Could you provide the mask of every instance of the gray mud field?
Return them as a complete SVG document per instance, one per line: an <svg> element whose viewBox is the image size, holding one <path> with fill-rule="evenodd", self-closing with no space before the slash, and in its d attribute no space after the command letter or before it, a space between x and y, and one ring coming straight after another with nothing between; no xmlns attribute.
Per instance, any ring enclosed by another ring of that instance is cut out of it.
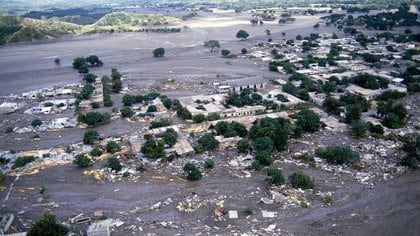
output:
<svg viewBox="0 0 420 236"><path fill-rule="evenodd" d="M102 168L106 161L97 162L92 168L80 169L71 164L43 167L37 172L29 175L9 176L0 184L0 213L14 213L16 218L11 231L16 232L26 231L33 219L37 219L45 211L52 211L60 221L65 221L81 213L94 219L95 211L103 210L109 218L118 219L125 223L121 226L114 228L113 235L143 235L150 232L159 235L195 235L199 233L211 235L238 235L243 232L252 235L418 235L420 231L420 171L409 171L390 180L380 180L372 186L359 183L351 174L330 172L316 167L299 167L292 163L285 162L282 157L306 149L312 150L316 147L293 141L288 152L281 152L274 165L281 168L285 177L300 168L315 179L316 186L314 192L333 192L334 203L329 206L324 206L321 196L312 193L309 197L310 205L306 207L263 203L259 200L269 197L264 171L253 172L251 177L238 177L237 172L229 166L228 161L239 153L228 151L211 154L217 164L213 170L205 170L203 180L195 182L187 181L183 175L173 171L175 163L156 163L152 170L141 173L136 180L119 178L115 181L99 180L82 172ZM273 41L295 38L298 33L304 36L314 32L313 26L320 16L301 16L294 24L278 25L276 21L267 23L262 26L251 26L247 14L222 13L210 14L185 22L187 28L178 33L165 34L151 33L119 33L94 35L66 36L56 40L0 46L0 96L53 86L80 82L81 78L71 66L72 60L78 56L98 55L104 63L103 67L91 70L99 76L110 74L112 67L121 71L127 84L141 91L157 86L170 79L175 80L180 86L161 92L172 98L189 95L208 93L208 84L225 79L262 75L265 79L282 78L280 74L268 71L267 64L260 61L240 57L240 50L262 42L267 42L266 29L271 30ZM44 132L40 143L30 141L27 134L0 137L0 150L27 150L60 146L80 142L84 130L70 129L65 131ZM143 128L148 124L130 123L121 119L97 128L98 132L106 136L125 133ZM239 56L233 59L222 58L219 52L210 53L203 48L203 42L212 39L221 41L221 49L228 49ZM176 204L195 197L203 206L191 213L179 211ZM323 145L334 144L345 134L329 135L318 132L305 141L323 140ZM218 219L213 212L217 208L239 211L238 219ZM234 37L239 28L250 32L250 39L240 42ZM152 49L163 46L166 50L165 58L153 58ZM27 126L31 119L10 115L5 118ZM277 218L262 218L262 210L278 213ZM317 33L336 32L334 27L321 27ZM246 217L242 211L249 206L253 211L253 215ZM47 192L43 198L38 189L44 184ZM75 226L77 230L86 231L87 225L81 224ZM60 66L53 63L56 56L62 60ZM121 107L120 96L112 99ZM349 140L357 144L363 144L364 140ZM282 32L288 33L283 38Z"/></svg>

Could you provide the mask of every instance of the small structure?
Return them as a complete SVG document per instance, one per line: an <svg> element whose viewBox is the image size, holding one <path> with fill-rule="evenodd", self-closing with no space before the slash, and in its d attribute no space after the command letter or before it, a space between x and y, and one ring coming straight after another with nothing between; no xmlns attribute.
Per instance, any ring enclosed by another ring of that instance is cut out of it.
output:
<svg viewBox="0 0 420 236"><path fill-rule="evenodd" d="M344 89L351 93L357 94L365 97L366 99L370 100L372 99L380 93L376 90L365 89L365 88L355 85L351 85Z"/></svg>
<svg viewBox="0 0 420 236"><path fill-rule="evenodd" d="M6 114L15 112L16 110L20 108L20 105L18 103L6 102L5 102L0 105L0 114Z"/></svg>
<svg viewBox="0 0 420 236"><path fill-rule="evenodd" d="M112 220L108 219L109 220L104 220L90 224L87 230L87 236L110 236L111 234L110 230L109 228Z"/></svg>
<svg viewBox="0 0 420 236"><path fill-rule="evenodd" d="M261 76L255 76L255 77L233 80L229 80L220 84L217 88L218 92L221 93L225 93L229 91L232 91L239 92L243 90L248 88L251 89L257 89L257 90L265 88L266 84L264 80Z"/></svg>
<svg viewBox="0 0 420 236"><path fill-rule="evenodd" d="M195 153L194 149L189 142L185 139L181 139L177 141L177 142L174 146L175 151L177 155L183 158L188 157L189 157Z"/></svg>

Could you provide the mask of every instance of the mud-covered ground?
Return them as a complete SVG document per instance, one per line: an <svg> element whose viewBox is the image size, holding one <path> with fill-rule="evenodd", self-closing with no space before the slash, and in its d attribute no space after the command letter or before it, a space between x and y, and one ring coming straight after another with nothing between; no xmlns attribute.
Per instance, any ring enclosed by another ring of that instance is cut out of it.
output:
<svg viewBox="0 0 420 236"><path fill-rule="evenodd" d="M327 171L320 167L299 166L284 160L296 152L305 150L312 151L319 144L325 145L341 143L352 144L356 146L372 141L368 139L356 140L348 138L346 133L335 133L321 132L302 138L305 143L292 141L288 152L280 153L274 165L282 168L286 177L295 170L302 170L315 179L315 190L304 193L310 204L307 208L285 204L266 204L259 202L262 197L269 198L264 171L253 172L251 177L239 178L237 170L228 165L228 161L239 154L232 151L208 154L217 162L213 170L204 170L203 180L196 182L186 181L175 165L181 161L150 166L146 172L136 174L136 179L122 178L112 182L93 178L71 164L46 167L33 175L9 176L0 185L1 213L15 213L16 219L12 226L12 232L22 231L28 228L32 220L38 218L44 211L52 210L62 222L80 213L94 218L94 211L103 210L109 218L119 219L125 223L114 229L114 235L142 234L146 232L164 235L204 233L230 235L238 233L273 235L416 235L420 230L419 214L420 210L420 176L418 170L405 173L393 173L394 178L386 181L377 176L373 185L359 183L350 173ZM123 74L128 85L144 91L151 87L159 87L164 94L174 97L210 92L211 82L223 79L262 75L265 79L282 78L280 74L268 72L266 63L255 60L242 58L230 59L221 58L220 52L210 53L202 47L204 41L213 39L221 41L222 49L228 49L238 55L242 49L267 40L265 29L272 31L271 38L275 41L294 38L297 34L306 35L314 31L313 27L319 16L298 17L295 24L280 26L274 22L252 27L249 23L249 15L229 13L206 14L202 17L185 22L187 29L175 34L156 34L136 33L69 36L56 40L4 46L0 46L0 95L23 92L55 85L80 82L81 78L70 66L74 57L96 54L105 62L104 67L94 69L93 73L101 76L110 73L111 68L118 68ZM64 131L43 132L39 143L30 140L29 134L11 135L1 134L0 150L26 150L56 146L62 146L81 141L84 130L69 129ZM110 124L96 129L104 136L122 134L140 129L148 124L132 123L119 119ZM195 195L205 205L192 213L179 212L176 207L178 203ZM28 125L33 118L29 116L20 118L15 114L0 116L4 120L17 121L2 123L2 129L13 124ZM239 219L218 218L212 213L215 208L239 211ZM250 33L250 40L238 41L234 36L239 29L244 29ZM332 192L333 202L332 206L325 206L319 193ZM165 58L153 58L151 51L157 47L167 48ZM277 218L262 218L261 210L277 212ZM389 152L389 158L397 158L404 154L396 150ZM317 32L335 32L334 27L322 27ZM247 217L241 212L248 207L253 210L253 215ZM105 162L97 162L90 170L101 169ZM42 185L46 186L47 192L43 198L38 189ZM174 79L176 83L165 88L165 82L169 79ZM86 230L87 225L76 225L76 230ZM157 209L141 210L159 203ZM61 65L53 64L56 57L61 59ZM120 105L120 96L112 99ZM126 165L137 160L126 160ZM201 156L197 159L203 160L207 156ZM281 36L281 32L286 32L286 37ZM275 229L269 228L275 223Z"/></svg>

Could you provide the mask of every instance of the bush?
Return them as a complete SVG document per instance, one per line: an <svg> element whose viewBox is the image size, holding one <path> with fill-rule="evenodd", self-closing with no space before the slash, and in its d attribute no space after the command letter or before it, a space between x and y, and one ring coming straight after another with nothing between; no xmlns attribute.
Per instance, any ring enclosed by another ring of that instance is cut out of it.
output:
<svg viewBox="0 0 420 236"><path fill-rule="evenodd" d="M100 106L101 105L97 102L92 102L91 105L92 108L95 109L99 108Z"/></svg>
<svg viewBox="0 0 420 236"><path fill-rule="evenodd" d="M246 48L242 48L241 51L242 54L246 54L248 52Z"/></svg>
<svg viewBox="0 0 420 236"><path fill-rule="evenodd" d="M91 154L93 156L97 157L102 155L103 153L104 152L100 149L96 147L92 149Z"/></svg>
<svg viewBox="0 0 420 236"><path fill-rule="evenodd" d="M223 49L222 48L221 53L223 57L228 57L230 54L231 53L230 50Z"/></svg>
<svg viewBox="0 0 420 236"><path fill-rule="evenodd" d="M148 113L153 112L157 112L157 107L155 105L151 105L147 108L147 112L150 112Z"/></svg>
<svg viewBox="0 0 420 236"><path fill-rule="evenodd" d="M196 114L198 115L194 115L193 118L192 118L195 123L201 123L205 121L206 121L206 116L203 114Z"/></svg>
<svg viewBox="0 0 420 236"><path fill-rule="evenodd" d="M0 171L0 184L5 178L5 174L4 173Z"/></svg>
<svg viewBox="0 0 420 236"><path fill-rule="evenodd" d="M274 144L272 140L268 137L264 136L266 137L257 138L254 143L254 148L256 152L267 151L271 153L274 149Z"/></svg>
<svg viewBox="0 0 420 236"><path fill-rule="evenodd" d="M313 189L315 185L313 180L307 175L305 175L302 171L299 171L292 173L289 177L292 187L296 188L309 189Z"/></svg>
<svg viewBox="0 0 420 236"><path fill-rule="evenodd" d="M109 141L106 146L106 150L107 152L112 154L117 152L121 151L121 147L114 141Z"/></svg>
<svg viewBox="0 0 420 236"><path fill-rule="evenodd" d="M33 236L48 235L61 236L65 236L69 231L69 229L65 227L65 226L58 223L55 216L51 214L47 213L45 213L40 219L32 223L32 224L30 228L27 233L27 236Z"/></svg>
<svg viewBox="0 0 420 236"><path fill-rule="evenodd" d="M263 166L268 166L272 164L273 160L272 162L271 154L268 151L264 150L259 152L258 152L256 156L256 160L258 160L260 164L265 165Z"/></svg>
<svg viewBox="0 0 420 236"><path fill-rule="evenodd" d="M78 165L79 167L84 168L82 167L87 167L91 165L92 165L92 160L88 157L83 154L80 154L76 156L75 157L73 161L73 163Z"/></svg>
<svg viewBox="0 0 420 236"><path fill-rule="evenodd" d="M134 113L131 109L130 107L124 107L120 109L120 114L121 112L122 117L126 118L130 118L131 117L135 114Z"/></svg>
<svg viewBox="0 0 420 236"><path fill-rule="evenodd" d="M281 170L276 168L268 168L266 171L267 177L268 175L267 180L269 185L282 185L285 181L284 177Z"/></svg>
<svg viewBox="0 0 420 236"><path fill-rule="evenodd" d="M164 141L161 140L157 141L155 139L151 138L149 139L147 139L145 143L141 149L141 152L145 154L146 157L153 159L163 158L165 155Z"/></svg>
<svg viewBox="0 0 420 236"><path fill-rule="evenodd" d="M31 123L32 126L35 127L41 126L43 123L40 119L34 119Z"/></svg>
<svg viewBox="0 0 420 236"><path fill-rule="evenodd" d="M153 56L156 57L163 57L165 54L165 49L161 47L154 49L153 52Z"/></svg>
<svg viewBox="0 0 420 236"><path fill-rule="evenodd" d="M213 168L215 164L214 165L214 160L209 158L207 158L206 160L205 158L204 164L205 162L205 167L209 169L212 169Z"/></svg>
<svg viewBox="0 0 420 236"><path fill-rule="evenodd" d="M350 132L354 137L358 138L363 137L366 135L368 127L366 123L367 122L365 122L361 120L356 120L352 122L350 126Z"/></svg>
<svg viewBox="0 0 420 236"><path fill-rule="evenodd" d="M237 142L237 147L238 151L242 153L246 153L249 152L250 148L250 146L249 142L245 139L242 139Z"/></svg>
<svg viewBox="0 0 420 236"><path fill-rule="evenodd" d="M91 145L94 144L95 141L99 140L99 136L100 137L98 132L93 130L88 130L90 131L86 131L83 138L83 143L87 145Z"/></svg>
<svg viewBox="0 0 420 236"><path fill-rule="evenodd" d="M12 169L14 169L22 167L29 163L34 161L35 160L34 156L25 156L21 157L18 157L15 161L14 166L13 164Z"/></svg>
<svg viewBox="0 0 420 236"><path fill-rule="evenodd" d="M117 158L113 157L112 157L108 159L107 167L112 169L113 170L117 172L121 171L122 167L122 166Z"/></svg>
<svg viewBox="0 0 420 236"><path fill-rule="evenodd" d="M214 137L212 134L206 134L203 136L197 141L200 146L202 146L202 147L205 151L209 151L214 150L218 148L219 143Z"/></svg>
<svg viewBox="0 0 420 236"><path fill-rule="evenodd" d="M253 214L253 210L250 208L248 207L244 209L243 212L246 216L249 216Z"/></svg>
<svg viewBox="0 0 420 236"><path fill-rule="evenodd" d="M254 160L251 164L251 165L246 168L249 170L254 170L258 171L262 169L262 166L258 160Z"/></svg>
<svg viewBox="0 0 420 236"><path fill-rule="evenodd" d="M187 174L187 179L194 181L200 180L202 178L202 174L198 168L193 164L192 163L188 163L184 165L183 169Z"/></svg>
<svg viewBox="0 0 420 236"><path fill-rule="evenodd" d="M171 147L176 144L177 140L177 133L174 129L170 128L163 133L163 139L167 145L169 145Z"/></svg>
<svg viewBox="0 0 420 236"><path fill-rule="evenodd" d="M172 125L172 120L170 119L163 118L161 119L152 121L150 124L150 127L151 129L156 128L168 126Z"/></svg>
<svg viewBox="0 0 420 236"><path fill-rule="evenodd" d="M321 125L320 121L320 117L313 111L308 109L305 109L296 114L297 118L297 120L296 125L302 127L303 130L309 132L314 132L318 131Z"/></svg>
<svg viewBox="0 0 420 236"><path fill-rule="evenodd" d="M348 164L356 161L359 160L359 154L351 149L350 147L344 146L330 146L324 149L319 147L316 151L316 155L322 158L326 159L327 162L331 164L339 165L344 164Z"/></svg>
<svg viewBox="0 0 420 236"><path fill-rule="evenodd" d="M379 124L375 125L371 124L373 125L368 126L369 131L372 133L379 134L379 135L383 135L384 131L383 127Z"/></svg>
<svg viewBox="0 0 420 236"><path fill-rule="evenodd" d="M324 205L332 205L333 203L333 198L331 196L327 196L323 198L322 201Z"/></svg>

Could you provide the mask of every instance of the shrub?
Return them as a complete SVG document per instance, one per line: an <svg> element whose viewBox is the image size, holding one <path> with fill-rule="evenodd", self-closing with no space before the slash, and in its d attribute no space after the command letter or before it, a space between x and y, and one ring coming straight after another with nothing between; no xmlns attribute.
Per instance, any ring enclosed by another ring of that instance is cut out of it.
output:
<svg viewBox="0 0 420 236"><path fill-rule="evenodd" d="M205 163L205 167L209 169L212 169L213 168L215 164L213 159L207 158L204 163Z"/></svg>
<svg viewBox="0 0 420 236"><path fill-rule="evenodd" d="M172 125L172 120L170 119L163 118L161 119L152 121L150 124L150 128L156 128L168 126Z"/></svg>
<svg viewBox="0 0 420 236"><path fill-rule="evenodd" d="M266 137L261 137L256 139L254 143L254 148L256 152L265 151L267 151L271 153L274 149L274 144L272 140L268 137L264 136Z"/></svg>
<svg viewBox="0 0 420 236"><path fill-rule="evenodd" d="M25 156L21 157L18 157L15 161L14 166L13 164L12 169L14 169L22 167L29 163L34 161L35 160L34 156Z"/></svg>
<svg viewBox="0 0 420 236"><path fill-rule="evenodd" d="M219 143L214 137L212 134L206 134L203 136L197 141L200 146L202 146L202 147L205 151L209 151L214 150L218 148Z"/></svg>
<svg viewBox="0 0 420 236"><path fill-rule="evenodd" d="M83 143L87 145L91 145L94 144L95 141L99 140L99 134L98 132L93 130L88 130L90 131L86 131L83 138Z"/></svg>
<svg viewBox="0 0 420 236"><path fill-rule="evenodd" d="M5 178L5 174L4 173L0 171L0 184Z"/></svg>
<svg viewBox="0 0 420 236"><path fill-rule="evenodd" d="M242 54L246 54L247 53L247 49L246 48L242 48L241 51Z"/></svg>
<svg viewBox="0 0 420 236"><path fill-rule="evenodd" d="M258 160L254 160L251 164L251 165L246 168L249 170L254 170L258 171L262 169L262 166Z"/></svg>
<svg viewBox="0 0 420 236"><path fill-rule="evenodd" d="M78 165L78 166L82 168L83 167L87 167L91 165L92 165L92 160L88 157L83 154L80 154L76 156L75 157L73 161L73 163Z"/></svg>
<svg viewBox="0 0 420 236"><path fill-rule="evenodd" d="M154 105L150 105L149 107L148 105L147 112L157 112L157 107Z"/></svg>
<svg viewBox="0 0 420 236"><path fill-rule="evenodd" d="M198 115L194 115L193 118L192 118L195 123L201 123L205 121L206 121L206 116L203 114L196 114Z"/></svg>
<svg viewBox="0 0 420 236"><path fill-rule="evenodd" d="M230 50L223 49L222 48L221 53L223 57L228 57L230 54L231 53Z"/></svg>
<svg viewBox="0 0 420 236"><path fill-rule="evenodd" d="M344 146L330 146L324 149L319 147L316 151L316 155L320 157L326 159L327 163L338 165L351 163L356 161L359 160L359 154L351 149L350 147Z"/></svg>
<svg viewBox="0 0 420 236"><path fill-rule="evenodd" d="M243 212L246 216L249 216L253 214L253 210L250 208L248 207L244 209Z"/></svg>
<svg viewBox="0 0 420 236"><path fill-rule="evenodd" d="M332 205L333 203L333 198L331 196L327 196L323 198L322 201L324 205Z"/></svg>
<svg viewBox="0 0 420 236"><path fill-rule="evenodd" d="M170 128L163 133L163 139L167 145L169 145L171 147L176 144L177 140L177 133L174 129Z"/></svg>
<svg viewBox="0 0 420 236"><path fill-rule="evenodd" d="M60 236L64 236L68 233L69 229L65 227L65 226L58 223L55 216L51 214L47 213L45 213L40 219L32 223L31 227L30 228L27 233L27 236L51 235Z"/></svg>
<svg viewBox="0 0 420 236"><path fill-rule="evenodd" d="M121 171L122 167L122 166L117 158L113 157L112 157L108 159L107 167L108 167L117 172Z"/></svg>
<svg viewBox="0 0 420 236"><path fill-rule="evenodd" d="M192 163L188 163L184 165L183 170L187 173L187 177L189 180L196 181L201 179L202 178L202 174L198 168Z"/></svg>
<svg viewBox="0 0 420 236"><path fill-rule="evenodd" d="M95 109L99 108L100 106L101 105L97 102L92 102L91 105L92 108Z"/></svg>
<svg viewBox="0 0 420 236"><path fill-rule="evenodd" d="M363 137L366 135L368 127L366 123L367 122L365 122L361 120L356 120L352 122L350 126L350 132L353 136L358 138Z"/></svg>
<svg viewBox="0 0 420 236"><path fill-rule="evenodd" d="M34 119L31 123L32 126L35 127L41 126L43 123L40 119L36 118L38 119Z"/></svg>
<svg viewBox="0 0 420 236"><path fill-rule="evenodd" d="M128 178L130 176L130 172L127 171L123 173L123 177L126 178Z"/></svg>
<svg viewBox="0 0 420 236"><path fill-rule="evenodd" d="M250 146L249 142L245 139L242 139L237 142L237 147L238 151L242 153L246 153L249 152L250 148Z"/></svg>
<svg viewBox="0 0 420 236"><path fill-rule="evenodd" d="M218 120L220 119L220 115L217 113L209 113L207 118L209 121L213 121Z"/></svg>
<svg viewBox="0 0 420 236"><path fill-rule="evenodd" d="M260 164L265 165L263 166L268 166L272 164L273 160L272 162L271 154L267 151L265 150L261 150L263 151L258 152L256 156L256 160L258 160Z"/></svg>
<svg viewBox="0 0 420 236"><path fill-rule="evenodd" d="M39 193L43 195L46 193L46 189L44 185L41 185L41 187L39 187Z"/></svg>
<svg viewBox="0 0 420 236"><path fill-rule="evenodd" d="M103 151L97 147L96 147L92 149L91 154L93 156L97 157L102 155L103 153Z"/></svg>
<svg viewBox="0 0 420 236"><path fill-rule="evenodd" d="M120 114L121 112L122 117L126 118L130 118L131 117L135 114L134 113L131 109L130 107L124 107L120 109Z"/></svg>
<svg viewBox="0 0 420 236"><path fill-rule="evenodd" d="M121 151L121 147L114 141L109 141L106 146L106 150L107 152L112 154L117 152Z"/></svg>
<svg viewBox="0 0 420 236"><path fill-rule="evenodd" d="M375 125L372 125L368 126L369 131L372 133L383 135L384 131L383 127L379 124Z"/></svg>
<svg viewBox="0 0 420 236"><path fill-rule="evenodd" d="M153 52L153 56L156 57L163 57L165 53L165 49L161 47L154 49Z"/></svg>
<svg viewBox="0 0 420 236"><path fill-rule="evenodd" d="M267 180L269 185L280 185L284 183L285 181L284 177L281 170L276 168L268 168L266 171L267 177L268 175Z"/></svg>
<svg viewBox="0 0 420 236"><path fill-rule="evenodd" d="M155 139L151 138L149 139L147 139L147 140L141 149L141 152L145 154L146 157L153 159L163 158L165 155L164 141L161 140L157 141Z"/></svg>
<svg viewBox="0 0 420 236"><path fill-rule="evenodd" d="M291 184L294 188L311 189L313 189L315 185L313 180L307 175L305 175L302 171L299 171L292 173L289 177Z"/></svg>

